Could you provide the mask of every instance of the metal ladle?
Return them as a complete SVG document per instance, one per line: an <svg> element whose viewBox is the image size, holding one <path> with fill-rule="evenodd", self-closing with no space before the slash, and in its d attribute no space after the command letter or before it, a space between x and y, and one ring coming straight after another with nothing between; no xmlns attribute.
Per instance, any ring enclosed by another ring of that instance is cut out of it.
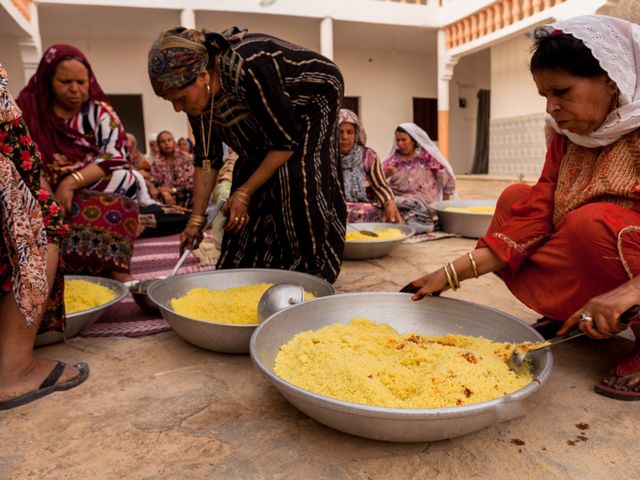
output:
<svg viewBox="0 0 640 480"><path fill-rule="evenodd" d="M585 335L585 333L580 330L573 330L564 337L555 337L547 341L538 344L528 345L524 348L515 347L508 361L508 365L511 370L517 373L520 372L527 359L527 355L532 352L548 348ZM640 314L640 305L635 305L626 310L620 317L620 321L623 325L627 325Z"/></svg>
<svg viewBox="0 0 640 480"><path fill-rule="evenodd" d="M377 233L370 230L359 229L354 226L352 225L354 224L347 223L347 228L349 228L366 236L374 237L378 237L379 236Z"/></svg>
<svg viewBox="0 0 640 480"><path fill-rule="evenodd" d="M288 284L275 284L268 288L262 296L259 301L257 309L257 314L258 322L260 323L275 313L290 306L304 302L304 288L298 285Z"/></svg>
<svg viewBox="0 0 640 480"><path fill-rule="evenodd" d="M149 289L155 282L169 278L175 275L191 252L199 246L196 238L191 249L185 249L185 250L175 265L171 273L167 276L162 276L144 280L136 280L125 282L125 286L127 286L137 304L145 311L151 313L155 313L159 311L158 307L149 299L147 293ZM201 232L206 231L210 226L224 205L226 200L220 200L214 207L210 207L207 213L207 223L202 227Z"/></svg>

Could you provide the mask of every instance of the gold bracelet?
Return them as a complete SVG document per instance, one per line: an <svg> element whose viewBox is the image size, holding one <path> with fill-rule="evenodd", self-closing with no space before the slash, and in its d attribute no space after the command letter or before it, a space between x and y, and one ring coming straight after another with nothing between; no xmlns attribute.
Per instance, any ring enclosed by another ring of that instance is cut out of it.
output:
<svg viewBox="0 0 640 480"><path fill-rule="evenodd" d="M73 179L74 179L80 189L81 188L85 185L85 180L81 173L78 171L70 173Z"/></svg>
<svg viewBox="0 0 640 480"><path fill-rule="evenodd" d="M189 219L192 220L192 219L195 220L199 221L206 222L207 217L202 215L195 214L191 214Z"/></svg>
<svg viewBox="0 0 640 480"><path fill-rule="evenodd" d="M205 225L204 223L194 222L190 220L187 222L187 226L195 227L199 229L203 227Z"/></svg>
<svg viewBox="0 0 640 480"><path fill-rule="evenodd" d="M460 288L460 284L458 276L453 263L451 261L449 264L449 268L451 269L451 273L453 277L453 281L456 287L455 290L456 290Z"/></svg>
<svg viewBox="0 0 640 480"><path fill-rule="evenodd" d="M477 266L477 264L472 254L472 252L467 252L467 255L470 261L474 274L475 279L479 278L479 272Z"/></svg>
<svg viewBox="0 0 640 480"><path fill-rule="evenodd" d="M457 290L453 282L450 274L448 270L447 265L444 265L443 268L446 278L450 288L454 291Z"/></svg>

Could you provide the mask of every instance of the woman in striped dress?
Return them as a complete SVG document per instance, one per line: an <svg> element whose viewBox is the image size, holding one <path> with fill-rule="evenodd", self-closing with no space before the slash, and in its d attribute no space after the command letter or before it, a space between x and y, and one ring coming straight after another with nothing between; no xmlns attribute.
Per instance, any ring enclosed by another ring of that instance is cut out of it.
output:
<svg viewBox="0 0 640 480"><path fill-rule="evenodd" d="M317 53L264 34L249 34L236 28L221 34L178 28L162 33L149 51L149 76L156 94L172 102L176 111L187 113L196 139L193 213L182 237L182 245L190 246L204 222L203 216L223 157L222 142L228 144L239 156L234 168L231 194L225 210L228 215L218 268L260 267L301 271L313 274L333 282L339 273L344 245L346 208L339 165L337 122L344 89L342 75L334 63Z"/></svg>

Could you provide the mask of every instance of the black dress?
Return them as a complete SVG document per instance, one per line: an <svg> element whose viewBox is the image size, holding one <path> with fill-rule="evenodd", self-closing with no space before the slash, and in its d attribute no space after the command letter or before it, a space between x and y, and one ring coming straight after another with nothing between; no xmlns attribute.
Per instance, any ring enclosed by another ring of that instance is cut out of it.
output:
<svg viewBox="0 0 640 480"><path fill-rule="evenodd" d="M317 53L264 34L247 34L242 41L233 44L221 54L219 66L223 94L214 104L209 156L215 170L222 166L222 142L230 145L239 156L234 168L232 190L242 185L258 167L270 150L293 151L293 156L253 195L248 209L249 223L237 234L225 233L218 268L265 268L286 269L307 272L333 282L339 273L345 241L346 206L339 163L338 133L337 122L344 89L342 75L334 63ZM203 158L201 123L208 132L208 113L202 117L189 117L196 141L194 161L197 166L202 166Z"/></svg>

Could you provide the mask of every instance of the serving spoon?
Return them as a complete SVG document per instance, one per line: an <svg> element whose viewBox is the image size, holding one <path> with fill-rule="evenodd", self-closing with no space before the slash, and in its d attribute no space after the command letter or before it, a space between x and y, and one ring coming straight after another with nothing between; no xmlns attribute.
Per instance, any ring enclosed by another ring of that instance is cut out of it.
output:
<svg viewBox="0 0 640 480"><path fill-rule="evenodd" d="M519 344L514 349L508 361L509 368L516 373L520 372L527 359L528 354L532 352L542 350L579 337L585 335L583 331L575 329L563 337L555 337L544 342ZM634 305L624 312L620 317L620 322L624 325L628 325L632 320L640 315L640 305Z"/></svg>
<svg viewBox="0 0 640 480"><path fill-rule="evenodd" d="M257 308L257 313L258 323L260 323L270 316L279 311L292 305L298 304L304 302L304 288L298 285L282 283L273 285L267 289L260 299Z"/></svg>
<svg viewBox="0 0 640 480"><path fill-rule="evenodd" d="M372 230L359 229L353 226L353 224L347 223L347 228L349 228L366 236L374 237L378 237L379 236L376 232L370 231Z"/></svg>

